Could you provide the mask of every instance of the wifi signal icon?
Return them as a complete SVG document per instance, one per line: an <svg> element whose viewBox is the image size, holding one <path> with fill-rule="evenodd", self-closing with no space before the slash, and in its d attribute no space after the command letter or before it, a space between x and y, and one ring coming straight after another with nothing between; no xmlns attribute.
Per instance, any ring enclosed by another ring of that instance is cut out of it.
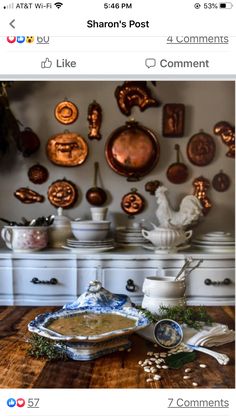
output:
<svg viewBox="0 0 236 419"><path fill-rule="evenodd" d="M59 10L63 4L64 3L58 2L54 3L54 5L58 8Z"/></svg>

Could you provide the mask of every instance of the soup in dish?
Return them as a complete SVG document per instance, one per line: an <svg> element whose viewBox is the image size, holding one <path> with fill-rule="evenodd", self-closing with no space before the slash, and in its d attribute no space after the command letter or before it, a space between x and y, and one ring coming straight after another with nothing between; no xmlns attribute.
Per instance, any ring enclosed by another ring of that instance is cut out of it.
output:
<svg viewBox="0 0 236 419"><path fill-rule="evenodd" d="M117 330L131 328L136 325L136 320L128 318L124 316L117 314L105 313L107 314L89 313L83 313L74 316L64 317L59 318L52 321L47 327L47 328L60 334L69 336L73 335L82 336L93 336L102 334L110 332Z"/></svg>

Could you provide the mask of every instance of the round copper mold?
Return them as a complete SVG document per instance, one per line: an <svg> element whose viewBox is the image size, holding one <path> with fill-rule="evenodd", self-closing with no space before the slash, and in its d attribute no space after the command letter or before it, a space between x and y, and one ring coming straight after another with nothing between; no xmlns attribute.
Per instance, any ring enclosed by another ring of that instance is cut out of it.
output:
<svg viewBox="0 0 236 419"><path fill-rule="evenodd" d="M200 133L193 135L190 139L187 145L187 155L191 163L198 166L205 166L209 164L213 159L215 155L215 143L213 138L211 135L201 132Z"/></svg>
<svg viewBox="0 0 236 419"><path fill-rule="evenodd" d="M125 176L130 180L137 180L151 171L155 166L158 161L160 154L160 148L158 140L155 134L150 130L134 121L125 123L127 124L118 128L110 135L107 141L105 150L107 162L114 171L119 174Z"/></svg>
<svg viewBox="0 0 236 419"><path fill-rule="evenodd" d="M47 155L51 162L57 165L64 166L75 166L80 165L86 160L88 153L88 146L85 140L81 136L76 133L70 132L66 132L64 133L58 134L49 138L46 148Z"/></svg>
<svg viewBox="0 0 236 419"><path fill-rule="evenodd" d="M43 166L39 164L37 164L33 166L28 170L28 177L31 182L35 184L41 184L45 182L48 178L49 174L48 175L48 170Z"/></svg>
<svg viewBox="0 0 236 419"><path fill-rule="evenodd" d="M229 176L221 171L219 173L215 175L212 181L212 184L215 190L219 192L223 192L227 190L229 188L230 184L230 180Z"/></svg>
<svg viewBox="0 0 236 419"><path fill-rule="evenodd" d="M48 199L53 206L57 207L68 208L72 207L75 203L78 197L78 191L75 185L70 181L64 179L62 180L58 180L54 182L49 186L48 191Z"/></svg>
<svg viewBox="0 0 236 419"><path fill-rule="evenodd" d="M144 199L140 194L135 191L138 191L134 188L132 188L130 193L127 194L123 196L121 203L121 208L122 206L123 211L130 215L135 215L141 213L144 208L145 202L144 204Z"/></svg>
<svg viewBox="0 0 236 419"><path fill-rule="evenodd" d="M66 125L74 123L77 119L79 114L77 106L73 103L69 101L64 101L62 102L61 102L56 105L54 113L57 120L61 123Z"/></svg>

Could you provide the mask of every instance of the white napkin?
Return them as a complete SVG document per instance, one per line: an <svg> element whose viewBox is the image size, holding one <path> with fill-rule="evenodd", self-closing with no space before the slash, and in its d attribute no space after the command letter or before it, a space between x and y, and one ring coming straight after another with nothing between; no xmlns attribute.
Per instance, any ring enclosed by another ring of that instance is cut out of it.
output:
<svg viewBox="0 0 236 419"><path fill-rule="evenodd" d="M199 346L209 347L218 346L235 341L235 331L231 330L225 325L217 323L213 323L211 326L207 326L203 324L203 325L200 331L196 331L196 329L188 327L186 324L182 325L183 331L183 342L190 345ZM154 323L145 328L137 332L139 335L155 343L154 332L153 334L154 328Z"/></svg>
<svg viewBox="0 0 236 419"><path fill-rule="evenodd" d="M235 332L229 329L225 324L214 323L210 326L204 325L198 333L195 329L187 327L186 325L183 325L184 338L184 342L191 345L209 347L218 346L232 342L235 340Z"/></svg>

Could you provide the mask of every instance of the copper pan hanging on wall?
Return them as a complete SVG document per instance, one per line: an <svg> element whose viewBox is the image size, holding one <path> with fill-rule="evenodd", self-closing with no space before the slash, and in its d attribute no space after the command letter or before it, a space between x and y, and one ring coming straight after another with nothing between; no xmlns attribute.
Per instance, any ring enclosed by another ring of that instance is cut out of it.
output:
<svg viewBox="0 0 236 419"><path fill-rule="evenodd" d="M136 181L148 173L154 168L158 161L160 156L160 145L157 136L149 129L134 121L128 121L125 125L120 127L113 131L107 141L105 149L106 159L112 170L121 175L126 176L128 181Z"/></svg>
<svg viewBox="0 0 236 419"><path fill-rule="evenodd" d="M175 144L175 148L177 156L176 161L177 159L177 161L169 166L166 174L169 181L175 184L179 184L183 183L187 180L188 176L188 170L187 166L183 163L180 162L180 156L179 158L180 152L180 146L177 144Z"/></svg>

